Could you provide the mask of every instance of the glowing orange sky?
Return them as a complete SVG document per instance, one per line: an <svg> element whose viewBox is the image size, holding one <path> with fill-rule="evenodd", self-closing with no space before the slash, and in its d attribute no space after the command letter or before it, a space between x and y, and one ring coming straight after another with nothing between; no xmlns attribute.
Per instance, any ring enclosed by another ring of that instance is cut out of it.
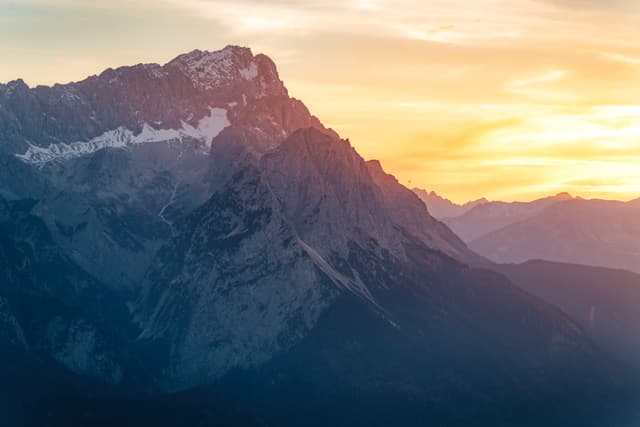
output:
<svg viewBox="0 0 640 427"><path fill-rule="evenodd" d="M640 10L637 1L617 0L361 0L357 1L241 0L0 0L0 82L22 76L30 85L80 79L108 67L141 62L165 62L179 53L197 48L213 50L228 44L246 45L273 57L292 95L303 100L322 121L350 140L365 158L376 158L405 184L433 189L457 201L485 196L491 199L529 199L565 190L585 197L629 199L640 196Z"/></svg>

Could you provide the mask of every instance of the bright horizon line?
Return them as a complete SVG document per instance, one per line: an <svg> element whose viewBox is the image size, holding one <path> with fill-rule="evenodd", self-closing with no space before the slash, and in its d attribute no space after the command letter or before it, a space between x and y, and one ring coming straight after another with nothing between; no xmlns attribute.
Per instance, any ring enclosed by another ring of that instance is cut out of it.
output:
<svg viewBox="0 0 640 427"><path fill-rule="evenodd" d="M556 196L563 194L569 194L573 200L596 201L607 201L627 203L636 201L640 199L640 196L627 199L604 198L598 197L584 197L566 192L554 193L556 194L551 193L546 195L525 199L515 199L511 200L497 199L490 199L486 197L480 197L475 199L463 200L457 201L437 191L418 187L406 187L415 192L417 190L424 191L428 193L434 192L438 196L448 200L453 203L459 206L462 206L468 203L472 203L482 199L484 199L489 203L495 202L502 203L530 203L539 200Z"/></svg>
<svg viewBox="0 0 640 427"><path fill-rule="evenodd" d="M522 203L529 203L543 198L552 197L564 193L569 194L573 199L611 201L630 202L640 198L640 193L637 197L623 198L583 197L577 194L575 195L568 191L559 191L547 193L541 193L527 197L517 196L511 199L507 198L495 199L482 194L475 198L465 199L457 199L436 190L413 186L410 184L402 183L407 189L413 190L417 189L429 192L433 191L439 196L447 199L457 205L463 205L484 198L489 202ZM237 44L229 44L220 49L202 48L195 48L185 52L178 52L169 57L167 60L154 62L141 62L109 66L98 71L76 80L36 83L38 84L31 84L19 76L11 80L4 82L0 81L0 84L9 84L15 81L23 81L29 88L44 87L51 88L57 85L64 85L76 83L101 74L110 69L116 70L122 68L133 67L139 65L151 64L164 66L179 56L190 52L197 51L217 52L230 47L237 47L250 49L253 55L262 54L269 55L262 52L254 52L250 46L245 46ZM385 172L390 173L395 176L393 172L384 167L384 161L380 159L368 158L363 157L365 161L377 160L381 163ZM340 135L341 138L350 140L349 136ZM302 100L306 105L306 100ZM322 123L326 125L320 117ZM285 87L287 83L285 80Z"/></svg>
<svg viewBox="0 0 640 427"><path fill-rule="evenodd" d="M166 61L195 47L235 45L251 47L254 52L266 52L274 61L290 93L301 99L318 118L349 140L364 158L377 159L406 186L432 188L458 202L482 198L508 201L533 199L564 191L589 199L633 200L640 195L640 57L640 7L635 0L620 0L604 3L599 0L510 0L447 1L395 0L292 0L267 3L251 0L0 0L0 81L21 78L31 86L80 80L117 65Z"/></svg>

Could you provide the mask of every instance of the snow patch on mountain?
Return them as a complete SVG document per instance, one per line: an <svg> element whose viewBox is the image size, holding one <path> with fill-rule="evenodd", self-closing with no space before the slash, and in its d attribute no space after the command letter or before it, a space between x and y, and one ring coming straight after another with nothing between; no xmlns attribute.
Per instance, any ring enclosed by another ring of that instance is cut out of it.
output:
<svg viewBox="0 0 640 427"><path fill-rule="evenodd" d="M194 139L204 143L206 155L208 153L214 138L224 129L230 125L227 115L227 110L220 108L210 108L210 115L200 120L196 128L182 121L182 129L157 129L145 122L140 133L136 135L131 131L123 127L108 131L90 141L52 144L45 148L30 144L26 152L16 156L28 164L41 165L53 161L62 161L93 153L104 148L124 148L131 145L158 142L177 141L182 142L187 139Z"/></svg>
<svg viewBox="0 0 640 427"><path fill-rule="evenodd" d="M239 71L242 77L246 80L252 80L258 76L258 70L257 66L255 62L252 62L248 68L242 69Z"/></svg>
<svg viewBox="0 0 640 427"><path fill-rule="evenodd" d="M250 49L229 46L224 49L213 52L197 50L191 52L180 56L168 65L175 65L191 80L195 87L204 90L209 90L221 87L230 82L234 81L239 76L246 80L250 80L256 77L258 73L257 65L253 62L246 68L247 62L253 58Z"/></svg>
<svg viewBox="0 0 640 427"><path fill-rule="evenodd" d="M168 74L160 65L156 64L144 64L143 67L149 74L152 77L156 79L160 79L165 78Z"/></svg>

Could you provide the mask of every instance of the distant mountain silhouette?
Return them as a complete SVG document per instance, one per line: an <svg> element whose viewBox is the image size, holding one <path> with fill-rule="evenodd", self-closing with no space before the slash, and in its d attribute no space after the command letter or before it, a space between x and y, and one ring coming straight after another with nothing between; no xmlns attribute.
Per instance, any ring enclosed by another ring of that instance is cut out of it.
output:
<svg viewBox="0 0 640 427"><path fill-rule="evenodd" d="M496 262L504 263L511 262L517 263L535 259L541 259L554 261L624 269L640 273L640 199L629 202L594 200L570 200L549 205L535 214L497 230L483 235L469 241L470 247L480 254Z"/></svg>
<svg viewBox="0 0 640 427"><path fill-rule="evenodd" d="M434 218L443 219L457 217L467 212L476 206L488 203L487 199L483 198L473 201L467 202L461 205L455 203L450 200L439 195L434 191L429 192L419 188L414 188L412 191L426 204L429 211Z"/></svg>
<svg viewBox="0 0 640 427"><path fill-rule="evenodd" d="M472 208L465 213L457 217L444 219L445 221L453 231L465 241L470 242L482 236L510 225L524 220L534 216L550 205L563 201L572 199L572 196L567 193L561 193L554 196L544 198L529 202L509 202L493 201L481 204Z"/></svg>

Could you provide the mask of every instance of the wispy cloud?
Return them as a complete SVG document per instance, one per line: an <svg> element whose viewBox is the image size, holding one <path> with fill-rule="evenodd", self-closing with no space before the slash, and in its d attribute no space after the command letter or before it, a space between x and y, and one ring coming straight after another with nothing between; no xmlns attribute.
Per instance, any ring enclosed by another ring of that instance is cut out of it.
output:
<svg viewBox="0 0 640 427"><path fill-rule="evenodd" d="M232 42L272 55L292 95L303 99L313 112L351 141L365 157L377 157L403 181L438 189L458 200L483 196L515 198L524 193L543 192L576 178L593 177L592 188L584 181L580 191L612 190L598 182L626 183L619 193L632 191L640 161L640 118L638 74L640 63L640 20L638 0L154 0L0 0L0 82L23 76L31 84L78 79L107 67L146 61L165 62L176 55L195 48L216 49Z"/></svg>
<svg viewBox="0 0 640 427"><path fill-rule="evenodd" d="M640 6L636 0L539 0L537 1L548 3L556 6L560 6L572 9L585 10L609 10L620 11L635 12L640 10Z"/></svg>
<svg viewBox="0 0 640 427"><path fill-rule="evenodd" d="M534 76L521 79L516 79L511 81L506 84L505 89L509 92L520 95L524 95L533 98L545 100L555 100L555 101L571 99L571 95L548 89L545 89L545 84L556 82L565 78L569 73L564 70L551 70Z"/></svg>
<svg viewBox="0 0 640 427"><path fill-rule="evenodd" d="M599 55L604 59L634 66L640 66L640 57L636 57L624 55L625 54L607 52L603 52Z"/></svg>
<svg viewBox="0 0 640 427"><path fill-rule="evenodd" d="M521 12L519 7L509 6L499 0L484 0L478 4L462 0L432 1L427 6L420 0L362 0L340 1L335 0L317 1L284 0L265 3L254 0L159 0L162 4L193 10L200 18L216 20L225 24L235 32L248 32L275 31L305 33L315 32L357 34L407 38L438 43L472 43L478 41L520 37L531 18ZM530 13L541 8L529 6L525 9ZM520 0L524 5L529 2Z"/></svg>

